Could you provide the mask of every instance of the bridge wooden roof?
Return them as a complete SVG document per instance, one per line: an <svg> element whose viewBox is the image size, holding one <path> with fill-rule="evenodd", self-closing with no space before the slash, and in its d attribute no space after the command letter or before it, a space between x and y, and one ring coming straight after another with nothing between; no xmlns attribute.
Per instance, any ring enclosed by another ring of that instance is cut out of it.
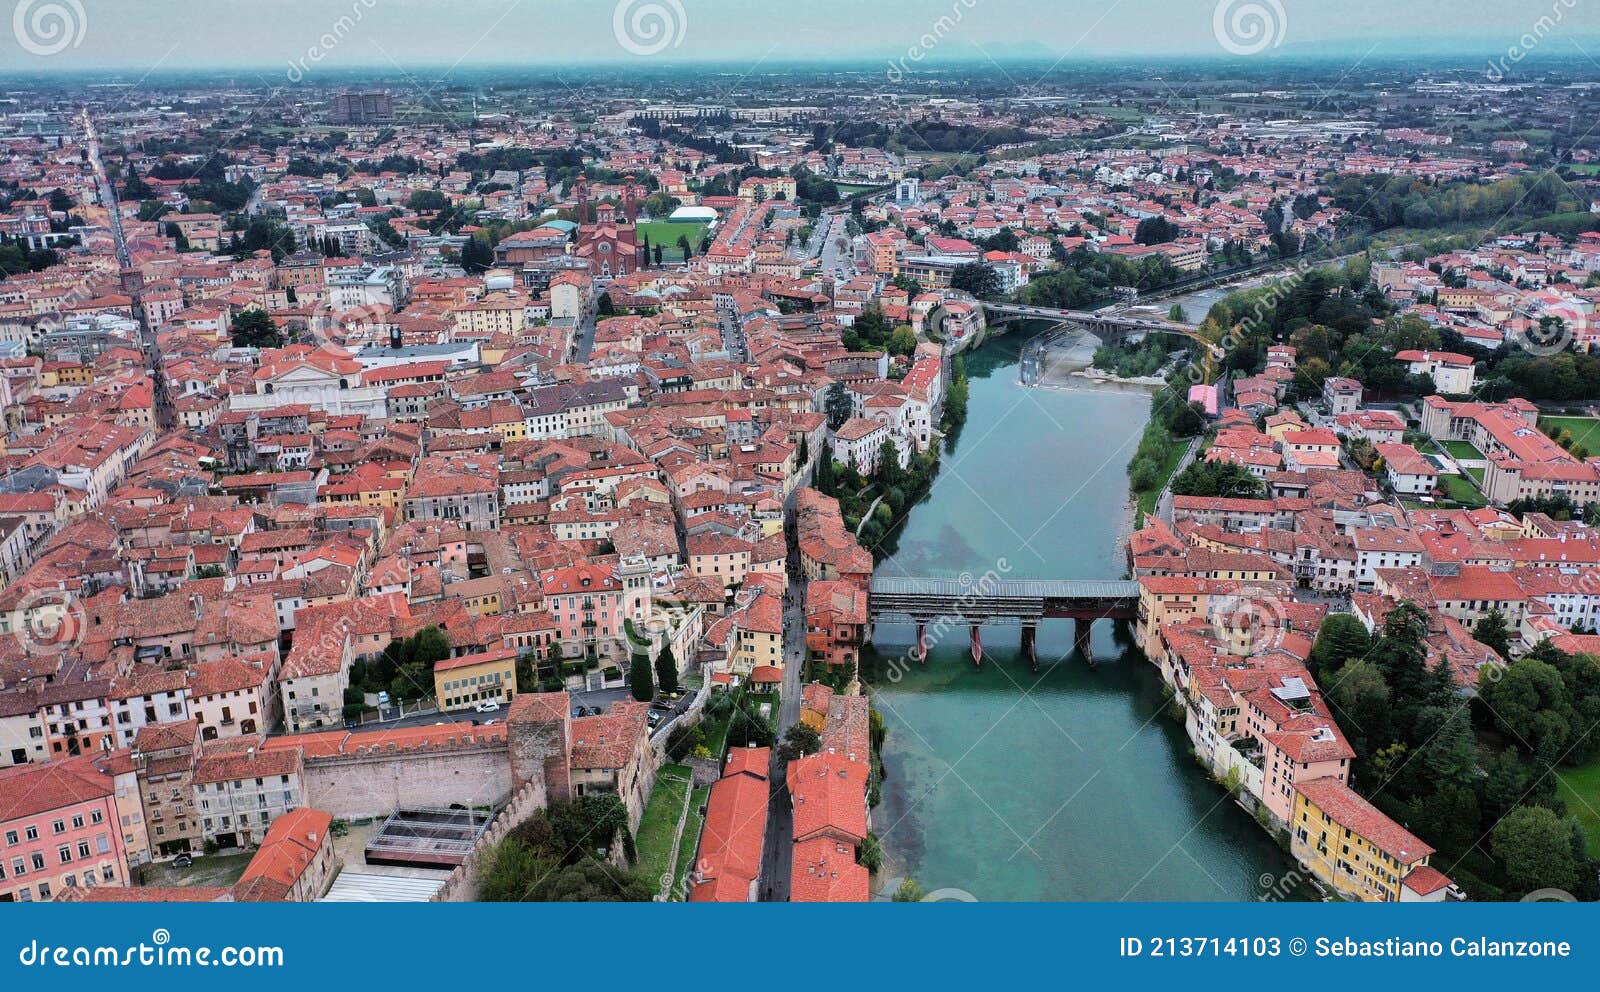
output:
<svg viewBox="0 0 1600 992"><path fill-rule="evenodd" d="M921 596L959 598L976 596L987 599L1137 599L1140 585L1134 580L1039 580L1017 579L969 580L964 582L958 578L921 578L875 575L870 584L871 596Z"/></svg>

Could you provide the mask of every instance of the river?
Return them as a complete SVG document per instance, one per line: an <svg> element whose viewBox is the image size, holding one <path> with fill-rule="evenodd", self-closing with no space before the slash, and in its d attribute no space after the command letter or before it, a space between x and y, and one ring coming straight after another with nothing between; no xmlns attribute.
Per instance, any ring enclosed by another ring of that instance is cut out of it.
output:
<svg viewBox="0 0 1600 992"><path fill-rule="evenodd" d="M1051 620L1039 628L1037 674L1021 661L1017 628L984 628L985 662L980 671L970 660L965 627L953 631L932 649L925 667L901 662L915 635L908 625L880 625L862 667L887 726L883 796L872 817L889 863L881 878L913 877L927 890L957 890L981 901L1243 900L1274 896L1289 863L1261 829L1195 763L1182 727L1162 714L1160 678L1136 653L1124 657L1114 622L1094 624L1094 669L1073 654L1072 622ZM1025 389L1016 381L1021 335L998 338L966 357L971 383L968 419L926 501L914 509L879 570L888 575L981 577L990 570L1016 578L1121 578L1127 572L1120 541L1131 523L1125 469L1148 415L1148 393Z"/></svg>

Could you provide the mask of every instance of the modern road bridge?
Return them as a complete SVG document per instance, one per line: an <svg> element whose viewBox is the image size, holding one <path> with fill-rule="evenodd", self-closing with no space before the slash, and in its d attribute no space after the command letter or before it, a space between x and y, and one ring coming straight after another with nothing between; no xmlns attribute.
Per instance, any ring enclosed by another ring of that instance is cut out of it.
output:
<svg viewBox="0 0 1600 992"><path fill-rule="evenodd" d="M1036 580L993 578L918 578L874 576L869 589L869 613L872 621L915 623L917 630L916 653L919 660L927 655L927 627L969 626L973 660L982 665L981 627L988 624L1019 625L1022 629L1022 647L1031 664L1036 665L1035 638L1039 622L1046 619L1071 619L1076 622L1075 644L1091 662L1090 631L1095 619L1135 619L1139 595L1138 582L1129 580Z"/></svg>
<svg viewBox="0 0 1600 992"><path fill-rule="evenodd" d="M1215 357L1222 357L1218 347L1200 337L1195 327L1158 316L1149 316L1117 311L1081 311L992 302L984 302L983 306L988 313L1002 318L1047 320L1082 327L1106 341L1120 339L1132 334L1162 333L1182 336L1198 343L1211 351Z"/></svg>

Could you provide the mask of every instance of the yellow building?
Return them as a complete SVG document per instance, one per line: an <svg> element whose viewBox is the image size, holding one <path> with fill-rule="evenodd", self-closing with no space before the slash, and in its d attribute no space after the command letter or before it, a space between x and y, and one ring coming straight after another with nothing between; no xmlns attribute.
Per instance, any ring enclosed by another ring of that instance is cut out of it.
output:
<svg viewBox="0 0 1600 992"><path fill-rule="evenodd" d="M1294 801L1291 823L1291 853L1323 883L1345 899L1380 902L1419 901L1443 901L1451 881L1427 864L1434 850L1362 798L1348 786L1330 777L1294 783Z"/></svg>
<svg viewBox="0 0 1600 992"><path fill-rule="evenodd" d="M444 660L436 663L434 669L434 690L440 709L444 711L468 710L484 702L509 703L515 696L516 682L515 669L517 651L508 647Z"/></svg>

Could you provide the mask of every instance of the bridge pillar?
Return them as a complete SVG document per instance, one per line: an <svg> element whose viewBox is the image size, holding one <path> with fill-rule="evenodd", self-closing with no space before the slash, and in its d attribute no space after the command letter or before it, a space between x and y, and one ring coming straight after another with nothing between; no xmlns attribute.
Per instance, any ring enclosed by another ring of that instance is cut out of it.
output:
<svg viewBox="0 0 1600 992"><path fill-rule="evenodd" d="M1037 672L1038 666L1036 643L1037 625L1033 623L1024 623L1022 627L1021 648L1023 654L1033 670Z"/></svg>
<svg viewBox="0 0 1600 992"><path fill-rule="evenodd" d="M1080 652L1092 668L1095 664L1092 646L1092 630L1093 620L1086 618L1079 618L1074 621L1074 647L1076 651Z"/></svg>
<svg viewBox="0 0 1600 992"><path fill-rule="evenodd" d="M915 646L913 650L915 656L920 664L925 665L928 651L926 640L926 622L918 620L916 624L916 635Z"/></svg>
<svg viewBox="0 0 1600 992"><path fill-rule="evenodd" d="M981 642L980 629L980 625L973 623L970 627L970 634L971 654L977 666L981 668L983 661L983 648Z"/></svg>

